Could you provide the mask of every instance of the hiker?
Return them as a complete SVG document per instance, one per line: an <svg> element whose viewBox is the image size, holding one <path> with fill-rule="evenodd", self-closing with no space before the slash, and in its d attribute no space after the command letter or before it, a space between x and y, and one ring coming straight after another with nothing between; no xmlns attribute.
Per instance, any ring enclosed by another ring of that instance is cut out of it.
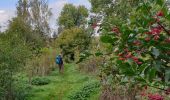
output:
<svg viewBox="0 0 170 100"><path fill-rule="evenodd" d="M64 69L62 57L63 56L59 55L56 57L56 64L58 64L59 68L59 73L63 73L63 69Z"/></svg>

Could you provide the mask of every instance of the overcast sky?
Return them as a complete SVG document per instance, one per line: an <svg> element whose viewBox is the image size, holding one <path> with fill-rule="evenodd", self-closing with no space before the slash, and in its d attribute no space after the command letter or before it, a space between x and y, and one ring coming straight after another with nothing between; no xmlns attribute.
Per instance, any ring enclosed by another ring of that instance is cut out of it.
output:
<svg viewBox="0 0 170 100"><path fill-rule="evenodd" d="M87 1L89 0L49 0L49 4L50 8L52 8L53 15L50 22L50 26L53 28L55 28L56 24L56 20L60 13L64 4L69 3L71 3L77 6L78 5L85 5L86 8L90 9L90 5L91 6L89 2ZM5 26L10 19L15 16L16 8L16 4L18 0L0 0L0 26Z"/></svg>

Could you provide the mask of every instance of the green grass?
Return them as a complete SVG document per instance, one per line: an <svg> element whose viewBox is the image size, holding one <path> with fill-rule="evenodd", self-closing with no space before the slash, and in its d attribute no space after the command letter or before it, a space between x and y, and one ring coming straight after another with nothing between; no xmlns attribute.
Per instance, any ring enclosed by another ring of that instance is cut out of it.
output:
<svg viewBox="0 0 170 100"><path fill-rule="evenodd" d="M68 97L72 92L80 90L84 85L88 83L93 81L97 81L96 77L94 76L81 73L76 70L76 65L72 64L66 64L65 67L64 72L65 70L64 74L60 74L59 75L58 70L53 71L47 78L50 79L51 82L47 85L39 86L33 86L33 87L30 92L31 95L29 96L28 100L69 100ZM97 93L93 93L90 99L91 100L98 100L99 94L99 92L95 92Z"/></svg>

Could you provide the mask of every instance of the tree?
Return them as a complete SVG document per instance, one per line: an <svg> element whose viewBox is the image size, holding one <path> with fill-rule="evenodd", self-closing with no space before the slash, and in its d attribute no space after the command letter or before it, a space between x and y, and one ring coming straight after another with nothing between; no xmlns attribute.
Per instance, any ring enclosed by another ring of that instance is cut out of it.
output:
<svg viewBox="0 0 170 100"><path fill-rule="evenodd" d="M72 61L77 60L76 55L77 57L80 56L75 54L80 54L81 51L82 53L82 51L87 49L90 41L90 35L83 30L83 29L78 28L74 27L76 28L67 29L62 32L59 36L56 41L57 45L61 48L65 59L67 61L74 60Z"/></svg>
<svg viewBox="0 0 170 100"><path fill-rule="evenodd" d="M87 22L85 21L87 16L88 16L88 10L83 6L79 6L77 7L71 4L66 4L63 8L61 14L59 18L59 21L58 22L60 26L65 28L68 29L66 28L76 27L74 26L80 27L80 26L85 24Z"/></svg>
<svg viewBox="0 0 170 100"><path fill-rule="evenodd" d="M41 35L45 37L45 38L49 36L50 34L49 19L51 16L52 15L51 10L48 5L48 0L30 0L30 14L31 18L30 16L31 22L31 26L32 24L35 31L36 32L37 32Z"/></svg>
<svg viewBox="0 0 170 100"><path fill-rule="evenodd" d="M30 25L30 18L29 5L29 1L27 0L19 0L17 4L17 8L16 6L17 11L16 14L17 12L17 17L20 17L20 20L24 21L24 23Z"/></svg>
<svg viewBox="0 0 170 100"><path fill-rule="evenodd" d="M48 22L49 17L50 19L51 13L51 12L49 8L48 9L48 4L47 0L19 0L17 6L17 16L11 20L9 25L8 32L10 34L14 32L18 35L18 37L22 38L23 39L25 44L29 44L31 51L32 49L33 54L38 55L40 52L41 46L42 48L45 44L44 40L48 40L47 38L49 37L50 29Z"/></svg>
<svg viewBox="0 0 170 100"><path fill-rule="evenodd" d="M50 34L49 19L51 16L52 15L51 10L48 5L48 0L19 0L17 6L17 17L19 17L26 23L30 25L31 25L32 29L34 30L35 34L38 34L45 39L45 38L49 37Z"/></svg>
<svg viewBox="0 0 170 100"><path fill-rule="evenodd" d="M95 13L103 12L105 17L102 26L102 32L101 41L108 44L112 45L112 53L109 55L105 55L108 59L105 66L101 70L101 76L104 81L110 81L109 85L110 85L111 90L117 88L116 83L123 84L123 87L132 89L137 85L140 87L144 86L153 87L157 89L157 91L165 92L165 94L169 94L166 92L170 90L168 89L169 85L170 76L169 63L169 49L170 51L169 44L169 22L170 22L168 10L165 0L130 0L126 1L122 0L106 0L90 0L92 4L92 11L97 12ZM153 94L148 96L149 99L155 98ZM157 98L162 99L161 94ZM112 76L112 79L108 78L108 77ZM115 90L111 92L116 92Z"/></svg>
<svg viewBox="0 0 170 100"><path fill-rule="evenodd" d="M4 34L0 36L0 69L0 99L5 100L12 100L16 99L14 93L18 92L13 88L15 87L14 82L14 75L24 66L26 61L29 57L30 56L30 52L29 50L22 40L14 33L10 35L7 34L9 33L4 33Z"/></svg>

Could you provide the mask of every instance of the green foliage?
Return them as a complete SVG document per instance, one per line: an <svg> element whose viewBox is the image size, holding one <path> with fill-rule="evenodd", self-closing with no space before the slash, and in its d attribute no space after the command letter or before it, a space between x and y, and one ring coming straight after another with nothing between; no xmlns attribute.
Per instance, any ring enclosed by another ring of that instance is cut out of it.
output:
<svg viewBox="0 0 170 100"><path fill-rule="evenodd" d="M15 17L17 18L13 18L10 22L9 27L6 34L9 36L9 37L14 35L19 38L22 39L23 43L27 45L30 50L32 51L33 55L37 55L41 53L40 51L41 47L45 46L44 45L44 42L42 36L41 38L40 34L36 34L30 25L23 20L22 17Z"/></svg>
<svg viewBox="0 0 170 100"><path fill-rule="evenodd" d="M98 82L92 82L87 84L79 91L78 91L73 94L72 93L69 97L68 96L69 100L88 100L89 97L90 99L91 94L95 92L98 87L99 89L100 85Z"/></svg>
<svg viewBox="0 0 170 100"><path fill-rule="evenodd" d="M15 91L14 95L16 100L27 100L27 98L30 94L30 92L32 88L28 81L25 79L27 77L21 74L19 74L15 76L14 84L14 88L13 88Z"/></svg>
<svg viewBox="0 0 170 100"><path fill-rule="evenodd" d="M70 29L64 30L59 36L57 40L56 39L56 44L61 48L64 56L67 61L71 60L69 59L73 60L75 59L76 61L75 56L76 58L76 54L79 54L86 49L87 49L90 42L90 35L83 30L84 29L76 28L72 28Z"/></svg>
<svg viewBox="0 0 170 100"><path fill-rule="evenodd" d="M64 68L64 73L62 74L59 73L57 67L55 71L52 71L50 75L45 77L49 79L50 79L50 84L46 85L39 86L33 85L29 95L28 100L48 100L52 99L57 100L63 99L61 100L68 100L68 96L74 93L74 91L78 91L81 90L84 85L84 84L91 83L98 81L96 78L96 76L85 74L82 73L77 70L77 65L75 64L69 64L65 63ZM90 98L100 92L96 90L96 92L91 94ZM93 100L92 98L91 100Z"/></svg>
<svg viewBox="0 0 170 100"><path fill-rule="evenodd" d="M168 75L170 59L169 54L170 49L169 46L170 41L169 36L169 30L170 26L169 25L170 21L168 17L169 17L169 13L167 5L165 0L127 0L129 1L121 0L115 0L113 3L112 0L90 0L92 4L92 10L95 12L102 12L104 17L105 17L101 27L102 27L102 35L100 38L101 42L106 43L112 45L112 51L109 55L105 55L108 59L105 65L104 64L101 71L101 75L104 81L107 80L111 80L107 77L112 76L115 82L119 83L125 83L122 85L133 85L133 84L142 86L147 85L152 87L156 87L166 91L165 89L170 86ZM110 86L114 86L113 82Z"/></svg>
<svg viewBox="0 0 170 100"><path fill-rule="evenodd" d="M51 16L52 15L51 10L48 5L48 0L18 0L17 9L17 17L18 17L26 23L31 26L31 27L34 31L35 33L33 34L37 34L39 35L44 39L48 38L50 29L49 24L49 19Z"/></svg>
<svg viewBox="0 0 170 100"><path fill-rule="evenodd" d="M31 57L33 58L28 61L27 62L26 67L26 71L29 76L29 80L31 81L31 78L35 76L45 76L49 74L50 74L51 71L56 68L57 64L56 66L55 59L58 52L59 54L59 49L55 49L51 47L49 48L41 48L40 53L41 51L41 55L36 57Z"/></svg>
<svg viewBox="0 0 170 100"><path fill-rule="evenodd" d="M92 8L92 12L99 12L103 10L104 8L108 7L108 4L112 3L113 0L88 0L91 2Z"/></svg>
<svg viewBox="0 0 170 100"><path fill-rule="evenodd" d="M83 61L79 62L78 66L79 64L79 67L78 67L80 71L88 73L97 74L99 71L100 66L102 66L104 62L104 58L97 56L99 57L95 57L94 56L90 57L87 59Z"/></svg>
<svg viewBox="0 0 170 100"><path fill-rule="evenodd" d="M5 98L6 96L9 97L5 99L12 98L14 92L12 88L13 88L13 75L15 75L19 70L23 68L23 67L30 55L30 52L26 45L24 44L22 39L18 38L17 35L16 36L14 31L13 34L10 36L8 36L8 33L6 33L2 36L0 38L0 55L0 85L2 92L1 91L2 95L0 97Z"/></svg>
<svg viewBox="0 0 170 100"><path fill-rule="evenodd" d="M33 84L31 85L46 85L50 83L50 80L48 78L44 77L36 77L34 78L33 78L31 83Z"/></svg>
<svg viewBox="0 0 170 100"><path fill-rule="evenodd" d="M77 7L71 4L66 4L63 8L63 9L59 18L59 21L58 22L60 26L64 26L64 28L67 28L65 29L77 26L78 27L81 25L85 24L87 22L85 21L87 16L88 16L88 10L83 6L79 6Z"/></svg>

